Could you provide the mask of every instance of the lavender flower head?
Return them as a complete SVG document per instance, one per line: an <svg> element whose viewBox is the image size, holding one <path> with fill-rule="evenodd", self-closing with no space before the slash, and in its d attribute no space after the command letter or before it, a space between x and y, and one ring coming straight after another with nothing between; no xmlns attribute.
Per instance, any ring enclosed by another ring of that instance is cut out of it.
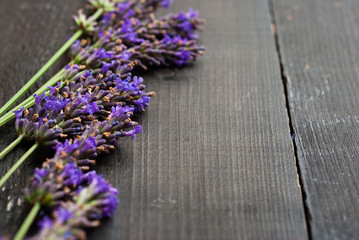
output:
<svg viewBox="0 0 359 240"><path fill-rule="evenodd" d="M117 189L113 188L102 176L97 174L94 170L86 174L82 174L82 180L83 184L75 193L72 199L61 203L52 213L51 217L45 216L39 223L40 231L32 239L84 239L86 235L82 228L89 227L96 227L100 225L100 220L105 217L110 217L118 207L118 200L116 196L118 193Z"/></svg>
<svg viewBox="0 0 359 240"><path fill-rule="evenodd" d="M95 165L97 156L104 152L108 152L114 149L119 138L124 137L129 137L134 138L135 135L140 133L142 128L135 122L131 120L134 108L127 106L112 107L111 113L102 121L95 120L83 133L74 140L66 140L64 143L60 142L54 147L56 151L54 157L43 163L42 168L36 169L32 181L31 187L25 191L27 199L32 203L39 202L43 205L51 207L58 205L62 201L67 199L71 196L71 192L78 187L81 182L81 175L80 171L88 171L91 165Z"/></svg>
<svg viewBox="0 0 359 240"><path fill-rule="evenodd" d="M56 87L49 87L49 91L39 96L35 95L35 105L28 110L23 108L15 112L16 120L15 124L17 133L24 136L27 139L35 140L43 144L52 146L57 144L62 138L73 138L81 134L95 120L102 120L107 118L111 112L112 107L121 106L128 106L134 111L143 111L149 104L150 97L156 95L152 92L144 92L145 86L142 78L134 77L128 72L132 67L127 64L121 65L120 61L112 61L110 64L102 63L102 68L96 72L85 70L84 73L72 73L79 70L78 64L68 67L64 77L72 79L66 81L67 85L59 82ZM61 85L65 86L60 89Z"/></svg>

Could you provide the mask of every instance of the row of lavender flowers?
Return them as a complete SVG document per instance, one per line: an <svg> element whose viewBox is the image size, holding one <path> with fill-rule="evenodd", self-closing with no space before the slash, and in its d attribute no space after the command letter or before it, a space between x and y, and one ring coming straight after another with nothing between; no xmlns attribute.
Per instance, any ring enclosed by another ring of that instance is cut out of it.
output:
<svg viewBox="0 0 359 240"><path fill-rule="evenodd" d="M33 140L42 145L53 146L56 151L54 157L45 161L41 168L35 170L30 187L25 190L26 197L33 205L38 204L46 210L39 223L40 229L33 239L83 239L86 235L82 228L99 226L101 218L111 216L118 205L117 195L118 191L114 188L100 175L90 169L99 154L106 153L115 148L117 140L122 137L132 137L141 132L141 126L132 119L134 113L143 111L149 105L150 99L156 93L146 92L142 77L132 76L132 70L141 67L145 69L152 66L182 66L204 53L204 48L197 45L197 36L194 31L202 29L203 20L198 19L198 12L191 10L185 13L170 14L157 20L153 14L158 7L169 7L171 0L133 0L122 2L106 0L93 0L89 2L96 8L103 8L105 12L99 21L90 21L81 13L75 19L77 25L87 31L86 37L75 42L70 49L71 61L56 86L50 86L48 91L35 96L35 105L28 109L20 108L15 114L16 120L15 124L17 133L26 139Z"/></svg>

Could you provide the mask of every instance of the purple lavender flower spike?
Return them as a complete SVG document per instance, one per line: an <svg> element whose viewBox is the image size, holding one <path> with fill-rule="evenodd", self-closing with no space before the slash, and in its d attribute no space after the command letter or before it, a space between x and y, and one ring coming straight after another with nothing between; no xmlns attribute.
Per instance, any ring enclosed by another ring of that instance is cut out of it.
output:
<svg viewBox="0 0 359 240"><path fill-rule="evenodd" d="M113 60L109 65L105 77L104 74L87 71L83 72L81 76L72 76L72 80L65 86L61 90L59 83L55 88L50 88L49 92L52 96L36 96L36 104L32 108L16 114L19 118L16 121L16 129L19 134L24 134L25 139L33 139L45 145L55 145L62 138L74 137L80 135L92 121L105 119L110 113L111 107L119 105L132 107L136 111L143 111L147 105L148 107L149 97L154 96L153 92L147 93L143 91L145 87L142 83L143 79L135 77L132 79L128 71L132 69L128 64L123 65L119 62ZM71 71L81 68L77 65L73 65L66 71Z"/></svg>
<svg viewBox="0 0 359 240"><path fill-rule="evenodd" d="M116 60L128 61L145 69L149 66L161 64L165 66L173 65L182 66L188 62L196 59L197 55L204 54L204 48L198 47L196 41L192 41L198 38L194 31L201 30L204 21L198 18L198 12L191 9L187 12L181 12L178 14L171 14L159 19L152 17L140 18L155 11L158 6L168 7L172 1L166 0L148 0L140 3L129 1L118 4L115 10L104 15L96 30L98 36L95 35L93 40L95 48L90 47L90 41L87 46L80 49L78 41L75 43L71 54L74 58L75 62L79 64L86 64L98 68L102 64L101 72L104 73L108 70L111 61ZM98 54L96 49L100 49L102 54ZM160 44L164 41L170 39L164 44ZM127 16L131 12L135 15Z"/></svg>
<svg viewBox="0 0 359 240"><path fill-rule="evenodd" d="M83 239L85 236L85 232L80 228L89 227L96 227L100 224L99 220L106 217L110 217L118 207L118 200L116 196L119 192L114 188L100 175L97 174L93 171L83 175L84 182L84 186L75 193L72 201L63 201L53 212L52 219L46 216L39 223L40 231L31 239Z"/></svg>
<svg viewBox="0 0 359 240"><path fill-rule="evenodd" d="M90 166L95 164L95 160L98 155L103 152L108 152L114 148L118 138L128 136L132 138L137 134L141 132L141 127L131 120L133 108L128 106L118 106L112 108L111 114L103 121L94 121L90 127L84 131L82 135L73 140L67 140L63 143L58 143L55 148L56 152L54 157L44 162L41 169L36 169L30 188L26 190L26 195L28 200L33 203L38 202L45 206L55 206L59 205L61 201L70 197L72 190L80 187L81 183L84 179L82 171L88 171Z"/></svg>

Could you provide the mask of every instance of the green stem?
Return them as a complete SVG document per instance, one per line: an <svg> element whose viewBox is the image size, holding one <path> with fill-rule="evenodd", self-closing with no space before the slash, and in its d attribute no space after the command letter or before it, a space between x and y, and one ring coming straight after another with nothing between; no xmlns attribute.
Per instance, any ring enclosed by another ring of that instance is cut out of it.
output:
<svg viewBox="0 0 359 240"><path fill-rule="evenodd" d="M78 29L74 34L49 60L43 66L18 92L0 109L0 116L4 114L25 92L51 67L76 40L82 35L84 31L82 29ZM101 16L104 10L100 7L92 16L93 21L94 21Z"/></svg>
<svg viewBox="0 0 359 240"><path fill-rule="evenodd" d="M40 202L36 202L33 206L30 212L23 223L22 224L20 228L16 234L14 238L14 240L23 240L26 235L29 229L38 213L41 208L41 206Z"/></svg>
<svg viewBox="0 0 359 240"><path fill-rule="evenodd" d="M93 21L97 20L104 12L104 9L102 8L101 8L97 9L97 10L91 17Z"/></svg>
<svg viewBox="0 0 359 240"><path fill-rule="evenodd" d="M0 187L3 186L3 185L8 179L17 169L26 159L39 145L39 144L37 141L19 160L14 164L0 180Z"/></svg>
<svg viewBox="0 0 359 240"><path fill-rule="evenodd" d="M17 136L19 137L15 140L0 153L0 160L9 152L23 139L23 134L19 136Z"/></svg>

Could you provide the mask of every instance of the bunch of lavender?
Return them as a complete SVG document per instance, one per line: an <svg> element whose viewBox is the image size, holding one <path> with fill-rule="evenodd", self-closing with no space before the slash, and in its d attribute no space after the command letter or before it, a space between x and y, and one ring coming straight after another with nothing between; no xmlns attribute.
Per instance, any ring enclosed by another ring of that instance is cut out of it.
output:
<svg viewBox="0 0 359 240"><path fill-rule="evenodd" d="M121 66L121 72L129 74L134 65L139 65L146 69L148 66L161 64L167 66L173 64L178 66L182 66L191 60L195 60L198 55L204 53L204 48L197 45L195 31L201 28L202 20L198 19L198 12L191 10L187 13L171 14L159 20L154 19L154 17L142 19L133 17L142 15L140 14L136 15L134 10L137 5L133 1L117 5L116 10L105 14L96 30L97 34L94 38L97 42L88 47L88 41L77 41L72 45L71 50L75 63L81 64L93 72L99 73L99 79L105 74L110 78L114 75L107 72L113 65ZM64 137L68 136L59 128L55 128L52 121L44 124L40 123L34 124L31 121L23 120L26 124L19 125L24 129L17 128L19 135L37 139L40 143L55 144L59 136ZM65 126L72 130L75 129L81 130L80 124L76 123L73 126L70 120ZM97 107L93 101L91 107L86 108L91 112L97 110ZM38 119L38 112L32 111L35 121ZM132 19L122 20L117 16L124 17L130 17ZM51 101L55 97L44 99ZM148 101L148 98L143 98L143 102ZM65 104L57 104L58 108ZM35 136L31 136L33 128ZM40 106L36 110L43 110ZM63 78L66 79L66 71ZM47 118L39 118L46 121ZM40 100L35 100L35 104ZM45 136L45 131L49 131Z"/></svg>
<svg viewBox="0 0 359 240"><path fill-rule="evenodd" d="M104 15L101 26L106 27L98 27L99 39L95 45L101 43L113 48L109 50L104 48L86 46L79 48L79 42L75 42L72 49L76 56L74 62L81 64L81 69L88 68L93 79L89 79L83 75L77 79L85 80L86 87L82 89L82 94L78 94L76 99L74 92L63 91L59 94L58 88L50 87L50 95L56 94L60 97L52 96L46 96L42 102L45 93L36 97L34 107L21 113L23 109L14 112L17 118L16 129L20 137L0 154L0 158L5 154L24 137L37 140L36 144L25 156L29 155L40 143L47 145L55 145L60 138L79 135L83 129L81 121L85 123L90 122L95 112L106 113L105 105L114 106L112 99L118 102L119 99L127 98L139 105L135 110L143 109L148 104L150 93L144 95L140 89L134 93L119 96L108 84L99 83L104 76L111 83L116 76L113 71L129 74L133 66L139 65L146 69L146 65L161 64L165 65L174 64L180 67L190 60L194 60L203 51L203 47L198 47L195 39L189 40L178 35L172 38L164 32L153 36L148 39L141 38L134 32L141 18L140 11L133 11L130 7L137 9L139 4L132 2L126 4L116 4L116 11L111 11L112 17L108 20L108 14ZM168 32L175 32L182 28L181 32L187 31L186 36L193 37L193 31L199 28L196 24L201 23L197 19L197 12L191 11L187 14L181 13L175 16L166 17L169 23L176 22L171 28L167 28ZM150 5L145 2L139 5L151 11L163 1L149 1ZM119 21L116 16L125 14L140 17L137 19L132 16L131 21ZM1 186L17 167L14 167L0 182ZM120 36L108 34L109 28L118 28L114 33L119 32ZM91 92L93 88L100 89L104 87L108 88L101 92ZM65 78L68 71L77 71L79 67L68 69L64 72ZM78 88L84 83L72 82L73 87ZM114 93L114 97L110 98L105 95L109 92ZM105 8L108 1L99 1ZM87 26L89 21L83 19L83 25ZM134 43L141 43L128 49ZM191 24L183 24L187 21L191 21ZM129 38L131 31L135 35ZM94 79L92 74L98 74ZM57 86L64 85L64 81ZM120 35L126 32L126 36ZM86 76L90 74L85 72ZM84 94L87 90L89 93Z"/></svg>
<svg viewBox="0 0 359 240"><path fill-rule="evenodd" d="M102 16L107 12L111 12L115 10L119 3L123 2L123 0L89 0L89 1L95 12L89 17L87 17L80 11L78 16L74 17L75 21L79 28L67 41L45 64L11 99L0 109L0 116L5 115L0 118L0 126L2 126L15 116L11 113L23 106L29 107L33 104L30 97L28 98L9 112L4 115L5 112L39 79L58 59L71 45L85 33L92 37L95 34L94 29L97 24L96 20ZM126 1L131 2L132 6L131 11L135 12L135 15L140 18L145 18L152 14L158 7L168 7L171 1L165 0L143 0L139 1ZM62 69L40 88L36 92L36 94L40 94L45 91L47 86L54 85L61 77L65 70Z"/></svg>
<svg viewBox="0 0 359 240"><path fill-rule="evenodd" d="M78 40L71 48L73 56L76 56L74 62L79 64L83 64L96 72L100 72L99 77L101 79L105 73L106 75L103 82L112 83L112 79L117 77L110 71L110 67L127 74L132 66L137 64L145 68L144 61L147 65L160 64L166 65L173 64L180 66L185 64L190 60L195 60L198 54L203 53L204 49L196 44L194 31L201 28L202 20L198 19L198 12L191 10L187 13L182 12L176 15L171 14L165 17L160 20L156 20L152 17L143 21L139 20L147 13L152 13L158 5L168 7L170 1L150 1L145 4L139 4L134 1L130 1L117 4L115 10L105 14L96 30L98 33L97 37L96 48L87 46L83 48ZM82 114L90 113L90 115L100 109L96 104L99 100L94 97L90 106L87 102L87 108L81 111ZM60 129L52 129L51 133L45 136L56 138L56 133L63 135ZM135 100L143 104L148 104L149 98L141 93L141 99ZM72 130L82 128L72 125L73 121L69 120L65 126ZM67 107L67 109L76 109L80 114L80 110L75 108L74 103L72 108ZM42 127L43 131L36 131L42 134L47 127ZM67 116L78 117L70 112ZM75 98L75 103L84 102ZM108 2L103 0L102 4L105 6ZM109 84L101 84L109 89ZM121 62L126 62L125 66L121 66ZM98 48L101 46L106 46L106 48ZM169 33L175 37L170 37ZM127 94L126 96L135 97Z"/></svg>
<svg viewBox="0 0 359 240"><path fill-rule="evenodd" d="M206 51L202 46L198 46L196 41L197 37L195 30L201 30L204 21L198 18L198 12L190 9L187 13L170 14L159 19L155 19L153 13L159 6L168 7L171 1L153 1L149 0L139 1L129 1L117 3L117 1L99 0L92 0L91 3L97 11L102 9L103 16L97 23L93 17L87 18L83 15L75 17L76 21L80 28L84 28L88 34L87 38L80 41L75 41L71 48L71 56L77 64L82 64L86 65L88 69L101 67L103 62L109 64L115 59L124 61L128 60L135 65L139 65L146 69L149 66L162 64L166 66L171 65L181 66L192 60L195 60L197 56L202 54ZM46 86L53 85L62 78L65 70L64 68L35 93L40 95L46 88ZM10 112L0 118L0 127L10 120L14 115ZM15 108L14 111L21 106L30 107L33 103L30 98Z"/></svg>
<svg viewBox="0 0 359 240"><path fill-rule="evenodd" d="M44 162L41 169L36 169L30 188L26 190L26 198L35 205L19 232L20 236L24 236L41 206L52 212L51 218L45 217L40 226L40 232L34 238L69 239L85 237L82 227L98 226L101 218L112 214L117 205L116 191L102 177L93 172L86 173L95 162L96 157L102 152L108 152L115 147L118 138L128 136L133 137L142 130L131 118L134 112L143 111L154 92L144 93L143 78L133 77L131 73L134 67L139 66L145 69L152 65L182 66L194 60L206 50L198 45L196 31L202 28L203 20L198 18L198 12L190 10L186 13L170 14L159 19L155 18L153 14L158 7L168 7L171 0L133 0L122 2L107 0L91 0L98 16L87 18L81 13L74 19L82 32L86 32L87 38L80 41L73 38L70 54L72 58L72 63L49 81L49 90L43 93L39 90L31 107L32 102L27 102L25 107L15 112L16 118L16 130L21 137L36 140L36 144L28 152L32 151L40 144L55 146L56 152L54 157ZM65 142L61 143L61 138L68 138ZM61 80L55 87L50 86ZM101 20L95 20L102 15ZM1 178L0 186L4 183ZM29 155L25 154L23 160Z"/></svg>
<svg viewBox="0 0 359 240"><path fill-rule="evenodd" d="M1 187L7 180L25 160L40 144L52 146L57 144L63 138L74 138L82 133L95 121L106 119L111 113L113 107L120 106L127 106L134 112L144 111L145 107L149 105L150 97L156 94L153 92L144 92L145 86L142 78L136 77L132 77L130 72L132 64L127 64L121 65L120 61L115 61L97 70L86 71L82 74L77 74L69 81L64 81L65 87L57 88L62 84L60 83L55 87L51 87L47 93L35 97L35 106L27 110L22 108L15 113L17 118L15 123L16 129L20 139L24 138L36 141L33 147L28 150L18 161L0 180ZM69 73L78 71L79 67L76 64L67 69ZM6 153L6 148L1 154Z"/></svg>

